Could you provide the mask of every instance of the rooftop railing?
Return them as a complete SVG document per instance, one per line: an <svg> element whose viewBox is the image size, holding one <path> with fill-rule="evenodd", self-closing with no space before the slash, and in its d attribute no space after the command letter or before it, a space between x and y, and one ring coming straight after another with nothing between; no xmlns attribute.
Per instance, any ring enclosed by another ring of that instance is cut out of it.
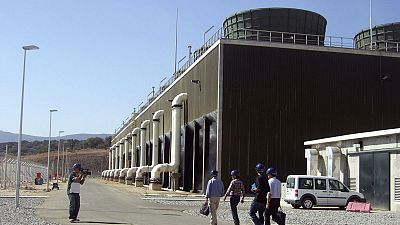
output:
<svg viewBox="0 0 400 225"><path fill-rule="evenodd" d="M315 46L337 48L356 49L356 41L352 38L332 36L307 34L260 30L254 29L240 29L226 35L223 28L220 28L198 49L194 51L194 52L182 66L167 80L164 78L160 85L159 89L155 92L151 92L152 96L148 98L146 103L139 105L138 110L124 120L120 127L116 129L113 137L121 131L126 125L130 123L134 116L138 115L145 109L164 91L178 78L217 41L221 39L234 39L254 41L299 45ZM378 41L373 43L373 50L396 52L400 52L400 42ZM371 50L371 48L367 48L364 50Z"/></svg>

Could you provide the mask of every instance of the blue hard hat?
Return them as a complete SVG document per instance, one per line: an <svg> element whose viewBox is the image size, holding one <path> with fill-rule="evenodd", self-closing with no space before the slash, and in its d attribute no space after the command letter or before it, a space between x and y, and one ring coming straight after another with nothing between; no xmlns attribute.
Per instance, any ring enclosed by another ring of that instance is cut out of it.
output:
<svg viewBox="0 0 400 225"><path fill-rule="evenodd" d="M216 176L218 175L218 171L216 170L212 170L211 172L211 176L215 177Z"/></svg>
<svg viewBox="0 0 400 225"><path fill-rule="evenodd" d="M240 174L238 170L234 169L236 170L232 170L231 172L231 176L239 176L239 174Z"/></svg>
<svg viewBox="0 0 400 225"><path fill-rule="evenodd" d="M81 164L77 163L75 163L72 168L75 169L81 169Z"/></svg>
<svg viewBox="0 0 400 225"><path fill-rule="evenodd" d="M255 168L256 170L256 171L260 172L264 172L265 168L265 167L262 163L258 163Z"/></svg>
<svg viewBox="0 0 400 225"><path fill-rule="evenodd" d="M276 176L277 174L277 172L275 168L271 167L267 169L266 174L270 174Z"/></svg>

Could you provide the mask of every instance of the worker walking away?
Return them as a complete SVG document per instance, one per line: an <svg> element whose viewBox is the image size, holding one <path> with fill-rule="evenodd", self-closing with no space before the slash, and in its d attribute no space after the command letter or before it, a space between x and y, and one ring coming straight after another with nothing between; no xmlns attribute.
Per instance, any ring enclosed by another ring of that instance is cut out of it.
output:
<svg viewBox="0 0 400 225"><path fill-rule="evenodd" d="M69 207L69 218L71 223L74 223L80 221L77 218L79 212L80 206L80 186L83 185L86 177L86 175L82 174L81 171L81 164L77 163L73 165L73 171L69 176L68 181L67 192L69 199L70 202Z"/></svg>
<svg viewBox="0 0 400 225"><path fill-rule="evenodd" d="M276 178L277 174L276 169L271 167L270 169L269 167L266 173L268 178L268 182L270 187L270 191L267 195L267 201L265 215L265 225L270 225L270 216L272 216L272 218L278 225L282 224L281 218L278 215L278 210L280 206L281 192L281 182Z"/></svg>
<svg viewBox="0 0 400 225"><path fill-rule="evenodd" d="M250 207L250 211L249 213L254 225L263 225L264 223L264 216L265 208L267 201L267 193L270 191L267 178L265 174L265 167L262 163L258 163L255 168L256 171L258 176L257 177L254 184L252 185L251 190L252 192L256 194L256 195ZM257 215L258 212L258 217Z"/></svg>
<svg viewBox="0 0 400 225"><path fill-rule="evenodd" d="M231 173L232 180L228 188L224 198L224 202L226 200L227 196L230 196L230 203L231 211L234 222L235 225L239 225L240 221L238 216L237 207L240 201L242 204L244 201L245 190L244 187L243 182L240 180L239 175L240 174L238 170L232 170Z"/></svg>
<svg viewBox="0 0 400 225"><path fill-rule="evenodd" d="M211 216L211 225L217 225L217 210L219 206L220 198L225 195L224 194L224 186L223 182L219 179L217 178L218 174L218 171L212 169L211 174L212 178L208 181L206 191L206 204L209 201Z"/></svg>

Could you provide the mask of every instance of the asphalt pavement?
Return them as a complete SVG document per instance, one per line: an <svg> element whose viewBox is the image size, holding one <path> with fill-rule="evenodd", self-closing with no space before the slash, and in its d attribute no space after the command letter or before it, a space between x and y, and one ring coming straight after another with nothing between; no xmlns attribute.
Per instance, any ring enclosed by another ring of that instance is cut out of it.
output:
<svg viewBox="0 0 400 225"><path fill-rule="evenodd" d="M181 212L188 208L176 206L167 206L147 201L141 199L142 195L129 193L106 184L105 184L88 179L81 188L81 205L80 212L78 217L80 220L79 224L131 224L135 225L186 224L194 225L209 224L209 218L199 217L189 215ZM64 185L62 185L59 191L53 191L49 193L49 198L47 198L43 204L36 208L36 214L40 217L50 222L54 222L60 224L71 224L68 219L68 208L69 202ZM219 224L225 225L230 224L219 220Z"/></svg>

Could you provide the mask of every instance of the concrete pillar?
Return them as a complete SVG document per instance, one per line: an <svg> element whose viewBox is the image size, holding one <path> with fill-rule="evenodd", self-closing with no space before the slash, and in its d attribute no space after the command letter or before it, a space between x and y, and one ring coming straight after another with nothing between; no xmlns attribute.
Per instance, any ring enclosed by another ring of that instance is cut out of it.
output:
<svg viewBox="0 0 400 225"><path fill-rule="evenodd" d="M328 158L327 169L327 175L330 176L334 177L338 179L341 179L341 175L340 171L341 165L341 152L339 148L337 147L328 146L327 148L326 146L327 160Z"/></svg>
<svg viewBox="0 0 400 225"><path fill-rule="evenodd" d="M316 176L318 175L318 158L319 154L317 150L315 149L305 149L305 157L307 160L307 175L311 175Z"/></svg>
<svg viewBox="0 0 400 225"><path fill-rule="evenodd" d="M124 162L124 168L128 168L129 167L128 163L129 149L129 145L128 138L131 136L127 136L124 140L124 149L125 153Z"/></svg>

